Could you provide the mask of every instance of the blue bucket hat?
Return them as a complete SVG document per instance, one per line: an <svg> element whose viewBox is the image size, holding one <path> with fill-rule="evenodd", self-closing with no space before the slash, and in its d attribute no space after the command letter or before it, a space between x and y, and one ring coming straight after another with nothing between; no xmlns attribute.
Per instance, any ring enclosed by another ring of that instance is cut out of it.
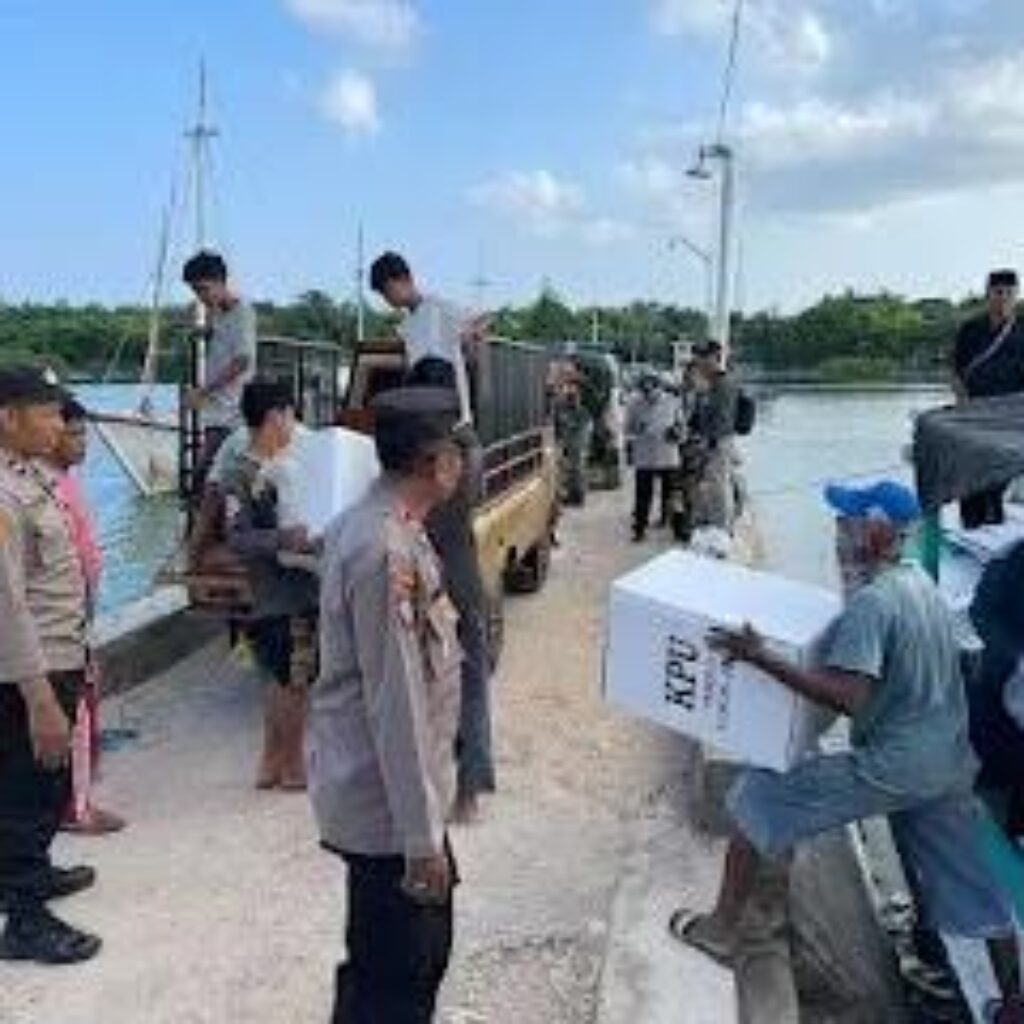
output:
<svg viewBox="0 0 1024 1024"><path fill-rule="evenodd" d="M859 486L830 485L826 488L824 496L827 503L839 516L852 519L881 519L899 527L907 527L919 520L922 514L921 506L914 492L903 484L888 479L874 484Z"/></svg>

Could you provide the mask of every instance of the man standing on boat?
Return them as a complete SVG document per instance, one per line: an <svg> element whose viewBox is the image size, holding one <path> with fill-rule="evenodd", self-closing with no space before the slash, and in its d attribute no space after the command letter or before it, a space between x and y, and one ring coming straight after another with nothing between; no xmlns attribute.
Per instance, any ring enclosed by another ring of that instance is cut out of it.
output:
<svg viewBox="0 0 1024 1024"><path fill-rule="evenodd" d="M988 307L986 313L966 321L958 332L953 357L954 387L959 402L1024 392L1024 329L1018 320L1019 280L1016 271L1007 269L993 271L989 276L986 291ZM1001 523L1005 520L1004 498L1005 486L970 496L961 502L961 512L964 528L969 529Z"/></svg>
<svg viewBox="0 0 1024 1024"><path fill-rule="evenodd" d="M207 336L202 385L191 390L185 398L189 408L200 414L203 431L203 445L198 464L200 477L204 476L218 449L230 433L241 424L240 400L244 386L255 376L257 359L257 327L255 310L229 284L227 266L222 256L215 252L203 250L191 257L184 266L183 278L207 313Z"/></svg>
<svg viewBox="0 0 1024 1024"><path fill-rule="evenodd" d="M39 370L26 367L0 369L0 912L8 916L0 941L0 960L69 964L94 958L101 946L100 939L67 925L48 910L46 903L93 886L96 873L85 867L58 869L51 861L49 850L72 792L70 762L71 727L84 683L86 660L87 588L68 518L58 496L58 476L43 460L51 455L65 427L61 412L64 393Z"/></svg>
<svg viewBox="0 0 1024 1024"><path fill-rule="evenodd" d="M486 317L474 317L443 300L421 292L404 257L391 251L377 258L371 269L371 287L394 309L406 313L397 330L406 347L409 374L407 383L418 386L439 386L456 392L460 416L458 435L466 466L457 494L433 512L426 523L429 536L443 563L445 585L459 613L459 639L465 655L462 666L462 708L458 742L459 784L453 819L466 825L478 817L480 795L493 792L496 786L493 752L490 698L491 658L487 638L486 593L480 576L472 522L473 511L482 493L483 452L474 428L474 405L470 370L485 354Z"/></svg>

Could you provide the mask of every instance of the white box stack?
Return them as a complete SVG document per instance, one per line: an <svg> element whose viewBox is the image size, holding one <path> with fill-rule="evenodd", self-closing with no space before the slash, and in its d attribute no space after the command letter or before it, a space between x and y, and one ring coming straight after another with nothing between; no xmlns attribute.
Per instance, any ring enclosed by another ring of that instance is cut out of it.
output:
<svg viewBox="0 0 1024 1024"><path fill-rule="evenodd" d="M840 609L839 599L829 591L722 561L707 559L676 551L660 556L612 585L605 662L605 698L617 707L713 746L750 764L782 771L792 766L814 742L829 716L763 673L745 664L726 665L707 645L708 632L715 626L738 628L749 622L778 654L800 664L809 664Z"/></svg>

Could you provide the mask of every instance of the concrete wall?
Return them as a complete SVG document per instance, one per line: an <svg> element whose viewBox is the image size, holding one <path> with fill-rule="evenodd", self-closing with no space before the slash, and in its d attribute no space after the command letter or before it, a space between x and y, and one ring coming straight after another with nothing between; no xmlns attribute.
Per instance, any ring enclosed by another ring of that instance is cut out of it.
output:
<svg viewBox="0 0 1024 1024"><path fill-rule="evenodd" d="M162 673L210 642L225 630L224 623L215 619L199 616L189 611L183 593L173 589L159 591L100 621L97 626L96 646L103 668L103 693L107 695L131 689Z"/></svg>

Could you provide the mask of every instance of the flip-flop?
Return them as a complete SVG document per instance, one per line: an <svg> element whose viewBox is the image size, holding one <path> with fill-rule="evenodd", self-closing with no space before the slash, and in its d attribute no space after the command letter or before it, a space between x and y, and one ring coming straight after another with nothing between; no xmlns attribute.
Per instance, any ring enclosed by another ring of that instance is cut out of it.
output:
<svg viewBox="0 0 1024 1024"><path fill-rule="evenodd" d="M734 965L735 951L732 943L700 934L697 930L704 921L708 920L709 916L686 908L680 908L673 913L669 921L669 934L678 942L702 953L724 968L732 969Z"/></svg>

